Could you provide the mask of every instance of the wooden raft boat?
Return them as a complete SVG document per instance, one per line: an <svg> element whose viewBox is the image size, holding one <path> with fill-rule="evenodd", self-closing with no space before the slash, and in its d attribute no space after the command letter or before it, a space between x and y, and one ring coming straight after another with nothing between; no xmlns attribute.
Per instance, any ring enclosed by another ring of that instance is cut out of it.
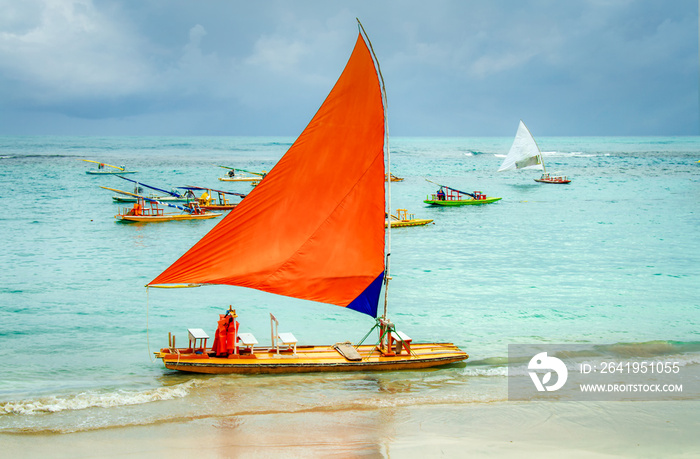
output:
<svg viewBox="0 0 700 459"><path fill-rule="evenodd" d="M154 222L181 221L188 220L201 220L215 218L222 215L218 213L190 214L186 213L180 214L166 214L154 212L145 209L141 215L129 215L128 213L115 215L116 221L125 222L143 223ZM161 213L163 209L159 209Z"/></svg>
<svg viewBox="0 0 700 459"><path fill-rule="evenodd" d="M333 345L298 345L292 333L276 333L278 322L271 314L271 327L274 335L279 335L271 346L257 346L258 342L251 333L238 333L239 326L235 310L229 309L223 320L229 322L222 327L220 320L217 339L221 331L234 329L236 346L225 353L226 346L217 340L212 348L205 347L209 336L201 329L188 329L189 348L174 348L175 336L169 336L169 346L155 353L156 357L162 359L166 368L181 371L214 374L245 374L357 371L392 371L406 369L418 369L459 362L469 357L452 343L412 343L412 339L403 333L394 331L389 338L390 352L380 350L379 346L367 345L354 346L349 343L337 343Z"/></svg>
<svg viewBox="0 0 700 459"><path fill-rule="evenodd" d="M389 225L389 221L392 228L405 227L420 226L424 226L434 221L431 219L416 219L414 214L408 214L406 209L397 209L397 215L390 215L390 219L385 223L385 227Z"/></svg>
<svg viewBox="0 0 700 459"><path fill-rule="evenodd" d="M278 320L271 313L271 347L260 347L252 333L241 333L236 311L231 308L219 316L212 346L207 346L208 334L202 329L188 329L189 342L187 348L177 348L171 334L167 346L155 354L168 369L197 373L289 373L327 371L360 371L418 369L460 362L468 358L466 353L450 343L415 343L387 318L391 224L387 229L385 218L391 208L390 182L385 186L385 176L391 177L383 84L365 35L361 29L351 57L336 84L304 131L256 188L221 221L184 254L149 283L148 287L200 286L213 284L240 286L264 292L345 308L371 317L375 325L357 344L303 345L293 333L278 333ZM376 331L375 345L364 343ZM384 298L383 314L378 311L380 297ZM244 304L241 309L258 307Z"/></svg>
<svg viewBox="0 0 700 459"><path fill-rule="evenodd" d="M155 354L168 369L188 372L214 374L248 374L317 372L330 371L334 372L349 371L390 371L425 368L459 362L469 357L452 343L413 344L411 355L405 353L392 357L383 354L371 345L363 345L357 348L358 355L365 356L359 360L349 360L331 346L299 346L294 354L288 352L277 354L273 350L259 349L253 353L243 354L236 357L219 358L206 355L182 352L166 348Z"/></svg>
<svg viewBox="0 0 700 459"><path fill-rule="evenodd" d="M221 216L221 213L208 212L193 204L184 207L143 197L138 197L136 203L130 208L124 208L114 217L118 222L133 223L164 222L171 221L194 220L199 220L215 218ZM177 208L183 211L181 214L165 213L163 209L159 207L159 204Z"/></svg>

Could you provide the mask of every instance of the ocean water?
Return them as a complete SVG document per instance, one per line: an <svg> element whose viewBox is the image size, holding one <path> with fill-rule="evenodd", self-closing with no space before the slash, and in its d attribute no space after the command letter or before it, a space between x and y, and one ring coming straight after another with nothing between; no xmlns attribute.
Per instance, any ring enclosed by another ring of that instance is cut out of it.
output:
<svg viewBox="0 0 700 459"><path fill-rule="evenodd" d="M217 181L226 172L217 165L269 171L294 141L290 138L164 137L0 137L0 224L4 249L0 253L0 433L68 432L199 419L310 411L379 410L387 407L492 403L507 399L506 370L508 343L579 343L604 356L672 357L697 372L700 358L700 138L538 138L549 171L565 173L574 181L568 185L537 184L537 171L496 173L512 138L391 138L392 173L406 179L392 185L392 209L405 208L418 217L434 219L434 225L393 230L389 317L416 341L452 341L471 355L467 363L422 371L375 373L238 376L199 376L171 372L153 359L153 352L166 345L168 332L174 332L180 345L186 343L186 328L205 328L212 337L218 315L231 304L238 312L242 331L252 332L264 344L269 332L270 312L305 345L360 340L373 325L372 318L345 309L226 286L185 289L145 289L147 284L216 224L217 220L123 225L113 219L120 207L101 186L132 190L132 185L115 177L84 174L95 166L80 159L94 159L140 171L130 177L161 188L195 185L247 193L250 184ZM431 209L421 201L437 188L425 178L466 191L478 190L504 199L491 205Z"/></svg>

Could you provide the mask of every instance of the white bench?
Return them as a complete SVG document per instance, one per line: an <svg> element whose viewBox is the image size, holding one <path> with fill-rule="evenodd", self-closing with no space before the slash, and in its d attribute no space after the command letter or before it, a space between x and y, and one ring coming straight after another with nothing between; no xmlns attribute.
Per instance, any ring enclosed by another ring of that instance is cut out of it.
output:
<svg viewBox="0 0 700 459"><path fill-rule="evenodd" d="M193 350L197 348L197 340L199 340L200 344L199 348L206 349L206 341L210 338L202 328L198 328L196 329L188 329L189 343L189 347L193 349Z"/></svg>
<svg viewBox="0 0 700 459"><path fill-rule="evenodd" d="M251 354L254 354L254 347L258 342L252 333L239 333L238 336L239 341L248 349L250 350Z"/></svg>
<svg viewBox="0 0 700 459"><path fill-rule="evenodd" d="M411 353L410 348L412 339L404 333L399 331L392 331L391 336L392 340L396 342L396 353L399 355L404 347L409 355Z"/></svg>
<svg viewBox="0 0 700 459"><path fill-rule="evenodd" d="M270 313L271 323L271 337L272 345L275 349L277 354L279 354L279 347L280 343L288 348L291 348L295 357L296 355L296 348L297 340L295 336L291 333L287 332L279 333L278 330L278 321L273 314Z"/></svg>
<svg viewBox="0 0 700 459"><path fill-rule="evenodd" d="M296 348L297 340L293 334L289 332L284 332L277 335L278 340L284 345L292 348L294 356L296 354Z"/></svg>

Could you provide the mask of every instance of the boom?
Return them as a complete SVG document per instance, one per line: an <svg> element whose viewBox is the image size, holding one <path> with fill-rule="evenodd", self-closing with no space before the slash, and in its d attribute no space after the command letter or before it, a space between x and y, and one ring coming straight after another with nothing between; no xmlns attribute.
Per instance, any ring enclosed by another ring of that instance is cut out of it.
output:
<svg viewBox="0 0 700 459"><path fill-rule="evenodd" d="M448 189L459 193L468 195L476 199L477 198L474 194L467 192L455 189L448 186L442 185L427 179L426 180L426 181Z"/></svg>
<svg viewBox="0 0 700 459"><path fill-rule="evenodd" d="M107 187L101 186L101 188L105 189L122 194L135 197L140 199L144 199L145 201L154 202L159 204L179 209L185 211L189 213L193 213L195 211L191 208L181 206L165 202L154 199L148 198L137 194L124 191Z"/></svg>
<svg viewBox="0 0 700 459"><path fill-rule="evenodd" d="M123 179L138 184L136 185L141 185L154 190L168 194L174 197L180 198L184 197L183 196L179 194L172 191L169 191L154 187L146 184L117 174L116 176Z"/></svg>

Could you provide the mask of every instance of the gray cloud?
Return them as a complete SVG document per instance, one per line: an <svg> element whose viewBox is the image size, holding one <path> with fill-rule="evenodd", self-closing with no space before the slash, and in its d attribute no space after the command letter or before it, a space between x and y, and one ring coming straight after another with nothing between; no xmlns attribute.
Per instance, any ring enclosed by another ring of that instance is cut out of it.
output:
<svg viewBox="0 0 700 459"><path fill-rule="evenodd" d="M572 2L548 1L381 1L329 2L321 0L295 1L165 1L39 0L19 2L0 0L0 99L0 134L67 134L298 135L328 93L347 60L357 34L354 17L361 18L373 42L387 83L391 135L511 136L520 117L539 135L698 135L698 4L693 1L592 0Z"/></svg>

